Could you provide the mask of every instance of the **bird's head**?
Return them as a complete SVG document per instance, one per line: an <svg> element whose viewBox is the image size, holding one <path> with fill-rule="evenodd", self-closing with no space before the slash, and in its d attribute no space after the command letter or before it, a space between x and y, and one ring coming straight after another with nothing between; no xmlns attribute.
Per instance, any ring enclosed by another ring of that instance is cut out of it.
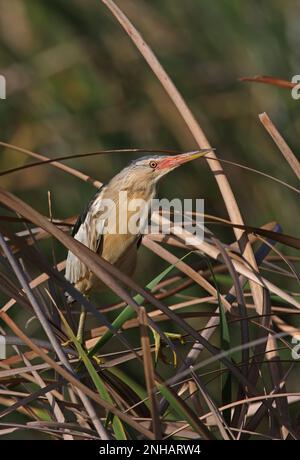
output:
<svg viewBox="0 0 300 460"><path fill-rule="evenodd" d="M154 155L142 157L135 160L115 177L119 180L131 186L143 184L151 186L155 186L158 181L165 175L176 168L188 162L198 158L214 149L199 149L201 150L181 154L168 156L166 155Z"/></svg>

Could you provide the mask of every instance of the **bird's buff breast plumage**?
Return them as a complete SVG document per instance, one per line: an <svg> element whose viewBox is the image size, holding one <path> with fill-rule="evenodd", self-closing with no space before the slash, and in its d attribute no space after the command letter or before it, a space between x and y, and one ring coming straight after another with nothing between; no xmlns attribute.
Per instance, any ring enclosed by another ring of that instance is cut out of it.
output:
<svg viewBox="0 0 300 460"><path fill-rule="evenodd" d="M130 227L124 232L118 232L119 214L121 207L123 211L123 200L120 196L120 192L127 192L127 203L133 200L143 200L144 208L140 208L140 221L147 217L148 207L156 193L156 186L159 180L166 174L181 165L204 155L209 152L211 148L170 156L163 155L147 156L137 159L111 179L107 186L100 189L84 214L80 216L74 227L73 236L83 244L89 247L92 251L96 252L109 262L119 268L125 273L131 275L135 267L137 247L140 236L139 232L133 233ZM66 278L78 288L82 293L86 293L95 286L102 285L80 260L73 254L69 252L66 265ZM114 233L103 234L103 215L101 216L102 203L106 197L115 204L117 228ZM130 219L130 211L126 207L125 221Z"/></svg>
<svg viewBox="0 0 300 460"><path fill-rule="evenodd" d="M74 237L109 262L118 268L124 273L129 276L133 274L136 266L138 245L141 239L141 234L133 234L129 231L125 233L120 233L119 224L119 220L120 212L124 213L124 208L121 212L119 198L120 196L120 191L126 191L128 203L132 199L143 200L147 205L155 195L155 188L148 189L141 186L128 190L119 188L116 183L116 187L110 187L109 194L105 186L90 204L86 213ZM81 292L86 294L93 290L101 290L106 287L73 253L69 252L67 260L65 277ZM103 209L100 202L108 198L113 200L115 204L116 232L102 234L103 226ZM127 222L135 211L127 211ZM140 209L136 215L140 212L141 215L144 210Z"/></svg>

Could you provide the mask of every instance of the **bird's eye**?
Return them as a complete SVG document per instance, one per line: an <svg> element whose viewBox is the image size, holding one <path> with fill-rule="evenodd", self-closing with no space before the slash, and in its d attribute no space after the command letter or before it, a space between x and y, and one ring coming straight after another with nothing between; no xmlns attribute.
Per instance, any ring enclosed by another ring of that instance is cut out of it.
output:
<svg viewBox="0 0 300 460"><path fill-rule="evenodd" d="M153 161L150 161L149 166L153 169L155 169L157 166L157 162Z"/></svg>

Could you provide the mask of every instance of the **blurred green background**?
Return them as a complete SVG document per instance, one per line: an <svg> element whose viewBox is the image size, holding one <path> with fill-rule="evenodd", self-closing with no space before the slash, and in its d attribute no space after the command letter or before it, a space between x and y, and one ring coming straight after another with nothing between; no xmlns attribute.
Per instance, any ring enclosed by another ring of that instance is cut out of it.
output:
<svg viewBox="0 0 300 460"><path fill-rule="evenodd" d="M110 148L168 148L186 150L197 147L174 107L132 43L100 0L0 0L0 73L7 78L7 99L0 102L1 139L50 156L90 152ZM248 1L226 0L215 2L207 0L137 0L123 0L118 2L147 40L189 104L219 156L259 169L295 185L298 181L258 120L258 114L265 110L296 152L299 145L299 101L293 100L289 90L259 84L241 83L237 78L248 75L267 74L290 80L293 75L299 73L299 22L300 4L296 1ZM48 210L47 190L51 191L54 218L63 218L78 214L93 192L93 187L48 165L0 178L0 183L46 214ZM249 172L224 165L246 223L258 226L275 219L282 224L285 232L297 236L298 230L295 221L298 211L296 194L273 182ZM213 176L202 159L169 175L161 184L160 197L205 197L206 213L227 217L223 202ZM102 181L106 181L133 157L128 154L113 154L100 157L68 161L71 165ZM29 159L20 153L1 149L0 161L2 170L27 163ZM147 258L141 258L142 268L148 267ZM231 232L223 232L230 242Z"/></svg>

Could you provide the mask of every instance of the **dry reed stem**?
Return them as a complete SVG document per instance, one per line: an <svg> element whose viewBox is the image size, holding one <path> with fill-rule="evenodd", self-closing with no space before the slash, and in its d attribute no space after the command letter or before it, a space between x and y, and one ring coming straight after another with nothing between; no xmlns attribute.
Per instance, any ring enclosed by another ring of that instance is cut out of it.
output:
<svg viewBox="0 0 300 460"><path fill-rule="evenodd" d="M300 164L297 158L293 152L279 132L265 111L264 113L260 114L259 118L261 122L269 134L272 138L279 149L295 174L300 181Z"/></svg>
<svg viewBox="0 0 300 460"><path fill-rule="evenodd" d="M50 367L75 387L91 399L102 406L107 410L118 416L122 420L130 425L139 432L143 433L148 439L153 439L153 433L143 428L130 417L125 414L114 406L103 399L96 393L81 382L67 370L59 365L30 340L5 312L1 312L0 317L15 334L30 348L37 353L44 362L50 365Z"/></svg>
<svg viewBox="0 0 300 460"><path fill-rule="evenodd" d="M160 417L159 416L158 403L155 391L156 387L155 382L155 376L152 357L150 341L148 333L148 326L147 315L146 311L144 307L140 307L138 316L140 325L141 337L141 344L143 356L144 370L147 391L150 404L151 416L153 424L153 429L155 436L156 440L162 439L162 433Z"/></svg>
<svg viewBox="0 0 300 460"><path fill-rule="evenodd" d="M214 246L196 237L187 231L175 225L172 227L167 219L153 212L152 218L158 225L161 221L165 225L170 225L171 231L181 239L185 239L189 240L189 247L197 248L201 252L216 260L220 260L220 251ZM268 289L271 292L278 295L292 305L299 309L300 309L300 304L298 301L266 279L260 276L258 277L256 273L251 270L243 263L237 260L232 261L236 271L240 274L245 276L248 280ZM144 238L148 238L147 234Z"/></svg>
<svg viewBox="0 0 300 460"><path fill-rule="evenodd" d="M86 182L92 183L96 187L101 187L102 183L98 181L93 179L85 174L71 167L61 163L57 161L51 161L49 164L70 174ZM6 148L18 151L29 156L36 158L42 161L48 162L51 159L45 156L31 151L11 144L1 141L0 140L0 145Z"/></svg>
<svg viewBox="0 0 300 460"><path fill-rule="evenodd" d="M211 148L209 142L197 121L178 90L156 57L151 49L134 26L120 8L111 0L102 0L124 29L136 46L160 82L179 112L194 138L200 148ZM221 165L213 151L210 155L214 160L207 159L208 164L215 177L224 201L229 216L232 222L243 225L243 220L231 187ZM245 242L244 253L245 257L256 272L257 266L251 245L247 240L247 237L243 231L239 229L234 229L237 241L243 237ZM250 281L250 285L255 305L258 313L262 313L262 289L257 285Z"/></svg>
<svg viewBox="0 0 300 460"><path fill-rule="evenodd" d="M276 86L284 88L291 89L295 87L296 83L271 76L263 75L257 75L259 76L249 77L243 77L239 78L239 81L246 82L253 82L267 84Z"/></svg>

